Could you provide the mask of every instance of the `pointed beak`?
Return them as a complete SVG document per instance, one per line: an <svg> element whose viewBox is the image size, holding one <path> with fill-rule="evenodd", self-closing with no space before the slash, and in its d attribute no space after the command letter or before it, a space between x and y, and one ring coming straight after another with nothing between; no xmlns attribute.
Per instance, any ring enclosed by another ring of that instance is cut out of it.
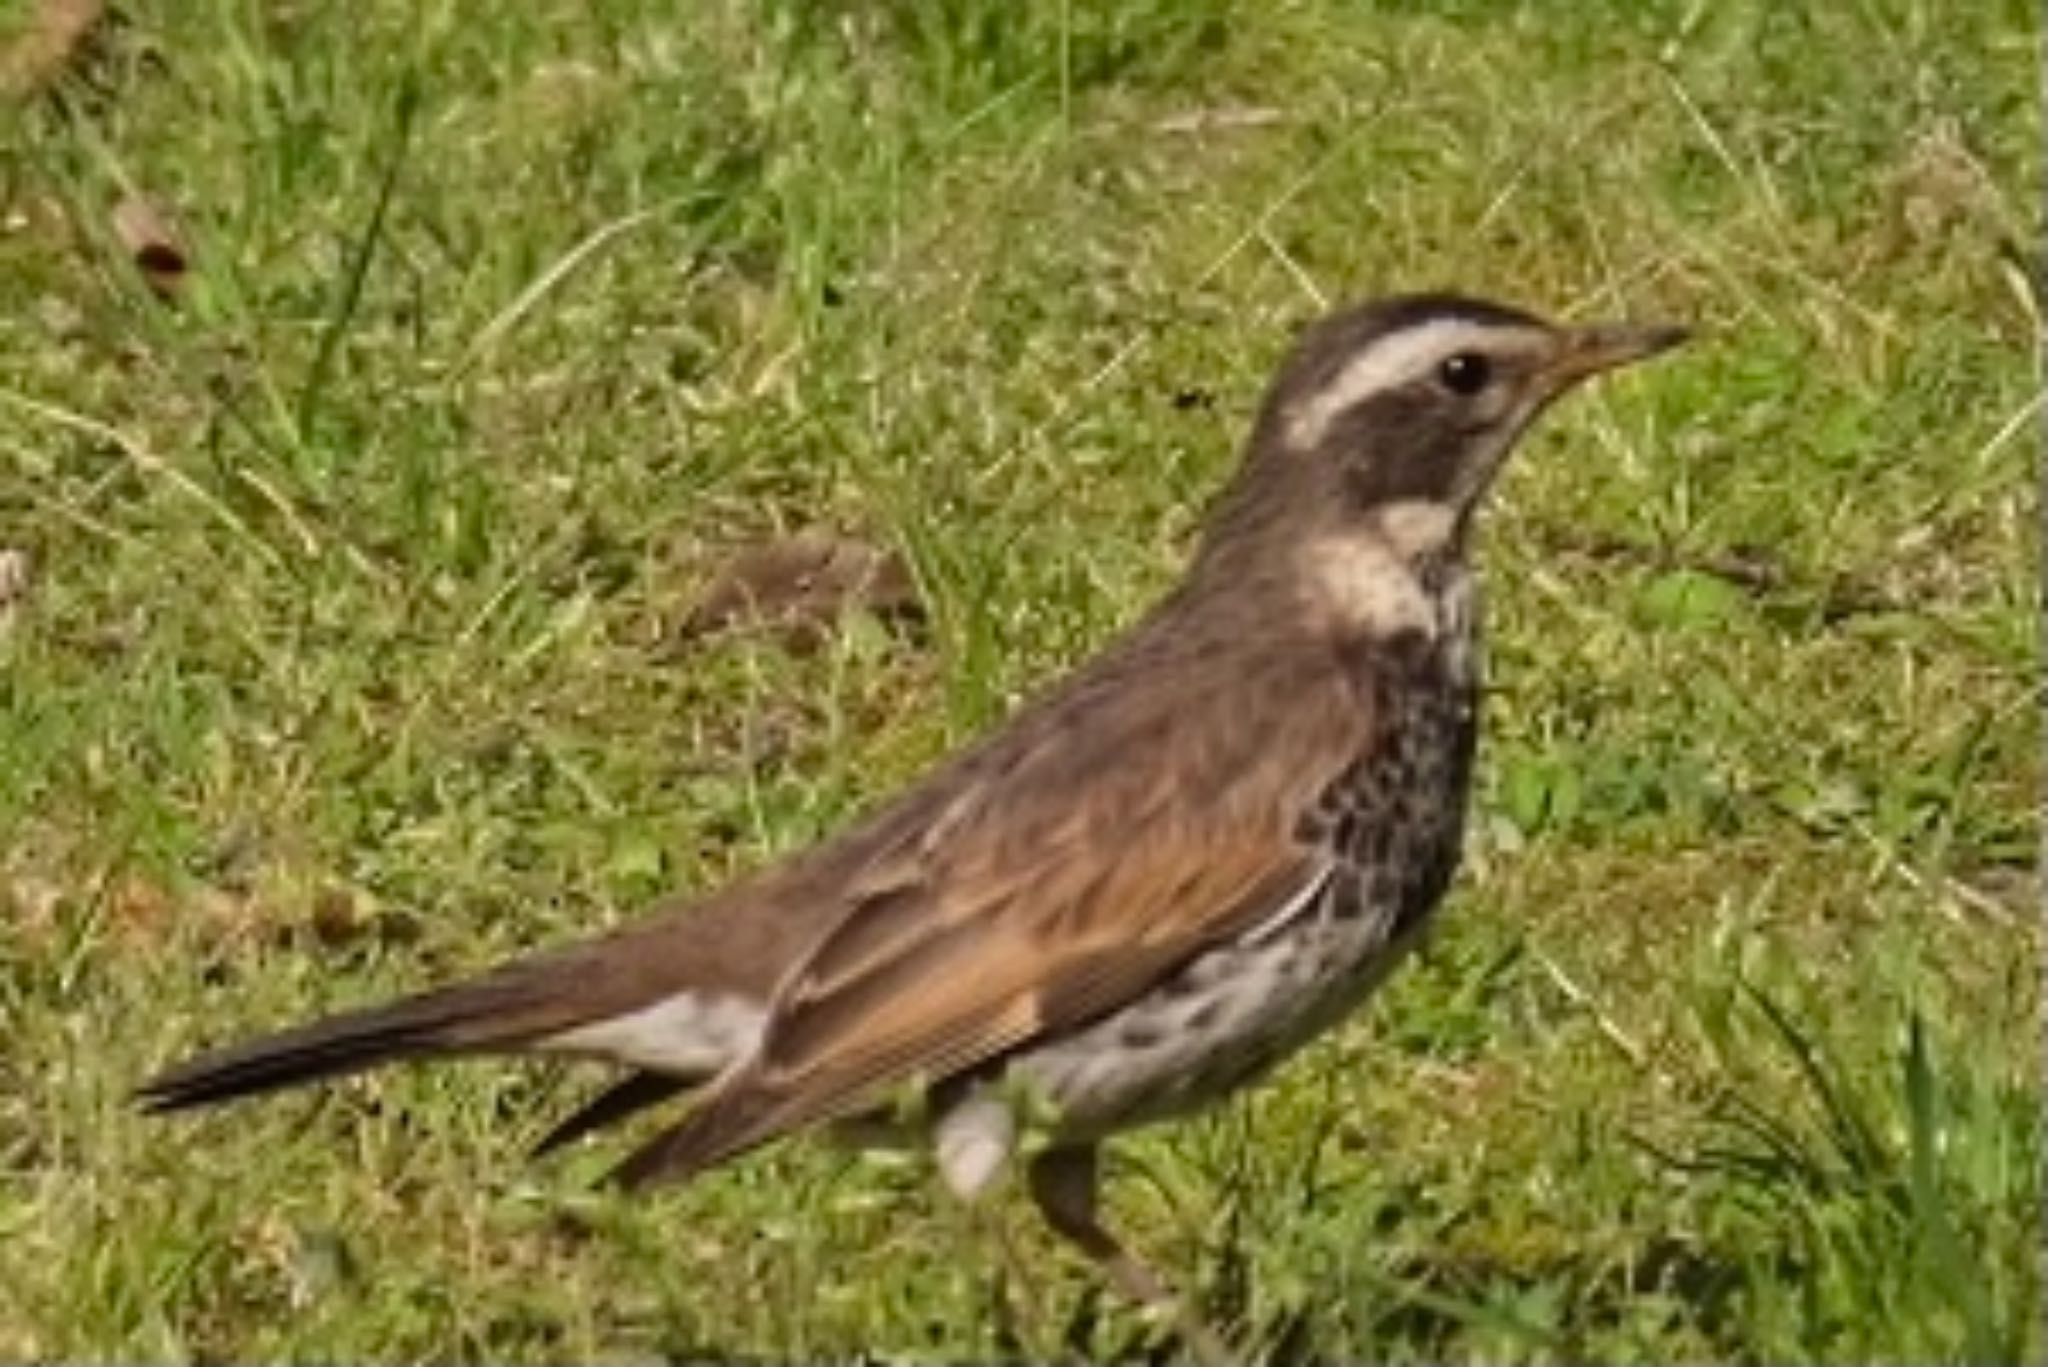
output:
<svg viewBox="0 0 2048 1367"><path fill-rule="evenodd" d="M1583 326L1566 329L1563 348L1544 370L1554 393L1593 375L1639 361L1679 345L1690 337L1690 329L1678 325L1621 323Z"/></svg>

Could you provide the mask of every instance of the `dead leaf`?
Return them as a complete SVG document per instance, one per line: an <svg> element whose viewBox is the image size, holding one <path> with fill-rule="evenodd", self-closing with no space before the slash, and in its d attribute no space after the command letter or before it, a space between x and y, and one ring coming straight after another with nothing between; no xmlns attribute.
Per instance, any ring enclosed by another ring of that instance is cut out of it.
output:
<svg viewBox="0 0 2048 1367"><path fill-rule="evenodd" d="M2042 883L2040 870L2030 865L1992 863L1965 867L1945 880L1949 890L1965 907L2004 922L2015 923L2030 915L2037 915L2042 902Z"/></svg>
<svg viewBox="0 0 2048 1367"><path fill-rule="evenodd" d="M31 586L33 565L28 552L15 548L0 548L0 638L4 638Z"/></svg>
<svg viewBox="0 0 2048 1367"><path fill-rule="evenodd" d="M1889 178L1887 188L1904 232L1919 244L1937 243L1950 237L1957 226L1971 219L1996 216L1998 192L1990 172L1964 141L1960 127L1952 120L1941 120L1915 137Z"/></svg>
<svg viewBox="0 0 2048 1367"><path fill-rule="evenodd" d="M314 894L305 924L317 945L327 949L339 949L366 940L385 946L399 946L416 943L425 928L416 916L400 910L374 908L360 895L344 887L329 884ZM285 938L291 938L291 928L285 927Z"/></svg>
<svg viewBox="0 0 2048 1367"><path fill-rule="evenodd" d="M105 929L114 943L147 953L183 934L192 935L220 947L247 942L266 925L265 904L254 897L211 886L199 886L177 891L141 873L109 871L99 889Z"/></svg>
<svg viewBox="0 0 2048 1367"><path fill-rule="evenodd" d="M1172 135L1182 135L1265 127L1284 122L1288 115L1281 109L1263 106L1224 106L1188 111L1161 118L1152 125L1154 132Z"/></svg>
<svg viewBox="0 0 2048 1367"><path fill-rule="evenodd" d="M105 0L41 0L27 17L26 25L0 52L0 96L24 101L52 85L80 52L105 15Z"/></svg>
<svg viewBox="0 0 2048 1367"><path fill-rule="evenodd" d="M919 621L925 613L912 577L900 556L865 543L819 530L808 530L737 551L716 572L700 601L680 625L679 636L688 639L742 626L757 626L774 632L794 649L816 648L836 621L853 611L867 611L886 621Z"/></svg>
<svg viewBox="0 0 2048 1367"><path fill-rule="evenodd" d="M174 922L175 905L172 898L161 885L139 875L129 874L117 879L107 891L106 912L110 926L123 937L135 941L155 943L166 938Z"/></svg>
<svg viewBox="0 0 2048 1367"><path fill-rule="evenodd" d="M35 874L10 875L0 883L0 916L4 916L9 926L32 942L40 943L55 932L64 894L58 882Z"/></svg>
<svg viewBox="0 0 2048 1367"><path fill-rule="evenodd" d="M112 215L114 233L132 262L158 296L168 298L175 293L189 270L189 256L163 210L148 196L128 195L115 206Z"/></svg>
<svg viewBox="0 0 2048 1367"><path fill-rule="evenodd" d="M328 886L315 895L309 919L310 928L318 942L331 947L347 943L361 933L364 921L354 898L344 889Z"/></svg>

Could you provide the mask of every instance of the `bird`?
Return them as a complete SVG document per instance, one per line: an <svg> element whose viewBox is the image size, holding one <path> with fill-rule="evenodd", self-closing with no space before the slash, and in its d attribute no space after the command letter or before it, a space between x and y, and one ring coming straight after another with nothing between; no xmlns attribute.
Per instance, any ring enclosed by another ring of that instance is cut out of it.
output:
<svg viewBox="0 0 2048 1367"><path fill-rule="evenodd" d="M691 1178L781 1137L815 1129L928 1144L939 1178L966 1201L1018 1171L1041 1217L1127 1297L1175 1317L1200 1358L1229 1360L1223 1341L1106 1225L1099 1212L1103 1145L1129 1129L1191 1113L1247 1086L1355 1010L1427 933L1460 860L1481 707L1481 622L1473 550L1476 517L1516 443L1552 402L1588 378L1668 350L1689 334L1668 323L1563 324L1466 294L1435 292L1379 296L1330 313L1302 330L1265 391L1234 473L1211 503L1184 574L1153 607L1090 660L844 830L717 890L674 898L598 937L529 953L475 976L200 1054L142 1082L137 1099L150 1112L177 1111L413 1059L487 1053L595 1058L624 1069L623 1078L555 1126L538 1147L549 1150L685 1095L690 1106L613 1170L627 1189Z"/></svg>

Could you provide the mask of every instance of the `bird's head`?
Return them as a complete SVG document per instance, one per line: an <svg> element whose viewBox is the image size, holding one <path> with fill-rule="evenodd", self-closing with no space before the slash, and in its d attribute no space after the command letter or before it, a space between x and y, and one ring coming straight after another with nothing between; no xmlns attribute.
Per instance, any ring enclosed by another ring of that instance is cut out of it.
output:
<svg viewBox="0 0 2048 1367"><path fill-rule="evenodd" d="M1583 379L1673 347L1688 335L1680 326L1631 324L1558 325L1505 306L1453 295L1429 294L1379 299L1332 315L1306 330L1270 388L1247 455L1243 491L1286 495L1250 501L1293 505L1280 518L1303 532L1304 501L1314 505L1314 520L1351 522L1391 511L1420 512L1458 538L1518 438L1549 403Z"/></svg>

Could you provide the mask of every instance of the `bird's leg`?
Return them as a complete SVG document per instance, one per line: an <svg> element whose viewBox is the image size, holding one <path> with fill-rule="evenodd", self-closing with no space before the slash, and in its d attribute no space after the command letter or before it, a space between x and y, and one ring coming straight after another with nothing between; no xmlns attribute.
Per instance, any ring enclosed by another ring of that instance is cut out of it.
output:
<svg viewBox="0 0 2048 1367"><path fill-rule="evenodd" d="M1043 1302L1019 1252L1014 1231L999 1202L979 1202L965 1206L968 1221L983 1245L993 1244L997 1254L997 1265L989 1293L997 1351L1011 1357L1025 1349L1024 1333L1047 1323Z"/></svg>
<svg viewBox="0 0 2048 1367"><path fill-rule="evenodd" d="M1098 1214L1099 1150L1094 1144L1050 1148L1033 1157L1028 1172L1031 1194L1046 1223L1094 1262L1123 1296L1144 1307L1167 1313L1195 1358L1206 1367L1226 1367L1238 1360L1223 1340L1154 1272L1130 1252L1102 1225Z"/></svg>
<svg viewBox="0 0 2048 1367"><path fill-rule="evenodd" d="M1020 1348L1019 1327L1010 1287L1017 1287L1024 1302L1025 1324L1044 1324L1042 1302L1018 1252L1011 1225L999 1203L982 1200L1008 1170L1016 1139L1016 1118L1007 1099L997 1093L961 1085L936 1091L930 1101L938 1116L932 1140L939 1173L960 1202L974 1231L996 1246L999 1262L989 1294L998 1350L1012 1356Z"/></svg>

